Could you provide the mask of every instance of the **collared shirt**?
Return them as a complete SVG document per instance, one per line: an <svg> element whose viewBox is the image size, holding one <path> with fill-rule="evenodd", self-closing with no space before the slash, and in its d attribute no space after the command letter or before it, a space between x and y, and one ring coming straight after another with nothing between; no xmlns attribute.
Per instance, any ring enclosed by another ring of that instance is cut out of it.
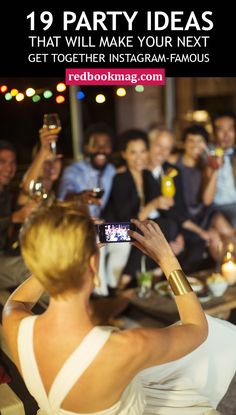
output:
<svg viewBox="0 0 236 415"><path fill-rule="evenodd" d="M67 193L79 193L87 189L91 189L96 187L100 187L104 189L104 194L101 200L101 205L99 206L93 205L89 206L90 214L95 217L100 217L101 211L107 202L110 194L112 183L113 177L115 174L115 167L109 163L102 171L94 168L89 160L82 160L82 161L73 163L64 170L59 186L58 194L58 198L63 200Z"/></svg>
<svg viewBox="0 0 236 415"><path fill-rule="evenodd" d="M155 179L159 179L159 177L163 174L163 170L162 166L157 166L152 170L152 174Z"/></svg>
<svg viewBox="0 0 236 415"><path fill-rule="evenodd" d="M224 162L223 166L219 169L218 174L216 188L216 192L215 196L214 201L216 204L221 205L235 203L236 201L236 191L234 179L233 170L232 164L230 158L231 152L229 155L229 152L225 152L224 158Z"/></svg>
<svg viewBox="0 0 236 415"><path fill-rule="evenodd" d="M153 178L154 177L157 181L160 178L163 173L163 169L162 166L156 166L152 171ZM156 209L150 212L148 216L149 219L153 219L153 220L159 217L160 215L159 211Z"/></svg>

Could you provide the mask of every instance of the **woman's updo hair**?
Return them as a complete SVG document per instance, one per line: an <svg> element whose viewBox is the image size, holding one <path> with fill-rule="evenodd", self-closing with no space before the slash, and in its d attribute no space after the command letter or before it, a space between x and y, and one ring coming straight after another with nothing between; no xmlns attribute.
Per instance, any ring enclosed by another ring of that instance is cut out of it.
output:
<svg viewBox="0 0 236 415"><path fill-rule="evenodd" d="M96 251L96 241L95 226L89 215L87 210L84 206L74 202L55 202L53 205L40 207L31 214L22 227L20 234L21 251L26 264L29 269L40 282L47 292L52 296L56 297L70 291L74 291L80 289L84 283L84 276L89 264L89 259Z"/></svg>

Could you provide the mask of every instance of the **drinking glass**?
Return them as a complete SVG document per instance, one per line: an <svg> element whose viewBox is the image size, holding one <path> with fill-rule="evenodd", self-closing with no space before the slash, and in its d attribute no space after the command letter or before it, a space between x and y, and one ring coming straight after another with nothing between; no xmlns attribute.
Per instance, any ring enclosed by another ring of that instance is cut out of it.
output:
<svg viewBox="0 0 236 415"><path fill-rule="evenodd" d="M45 189L44 189L42 181L39 179L37 180L31 180L29 184L29 194L30 198L38 202L46 200L48 197L48 195Z"/></svg>
<svg viewBox="0 0 236 415"><path fill-rule="evenodd" d="M151 294L152 285L152 281L153 275L151 271L138 271L136 274L138 285L138 292L137 294L139 298L149 298Z"/></svg>
<svg viewBox="0 0 236 415"><path fill-rule="evenodd" d="M222 148L212 145L208 147L207 152L207 162L209 166L213 169L219 169L220 166L221 168L222 163L222 159L224 155L224 152Z"/></svg>
<svg viewBox="0 0 236 415"><path fill-rule="evenodd" d="M161 182L161 191L163 196L168 197L172 197L175 195L176 191L176 190L173 178L167 175L162 175Z"/></svg>
<svg viewBox="0 0 236 415"><path fill-rule="evenodd" d="M54 134L59 134L59 133L61 130L61 122L58 114L56 113L51 113L47 114L44 114L43 121L43 127L48 128L49 128L51 133ZM56 141L52 141L50 144L50 147L53 154L56 155L57 153Z"/></svg>

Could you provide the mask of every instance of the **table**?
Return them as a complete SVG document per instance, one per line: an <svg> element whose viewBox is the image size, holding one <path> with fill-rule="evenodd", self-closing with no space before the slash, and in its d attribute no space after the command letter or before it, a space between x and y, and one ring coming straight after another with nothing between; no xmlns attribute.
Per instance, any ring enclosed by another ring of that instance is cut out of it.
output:
<svg viewBox="0 0 236 415"><path fill-rule="evenodd" d="M128 299L132 305L138 308L144 312L150 315L162 320L167 323L171 324L177 321L179 317L176 305L174 300L169 295L163 296L153 291L151 292L151 296L147 299L143 299L138 297L136 288L132 288L134 289L129 289L122 292L122 296ZM228 288L224 295L220 297L213 297L208 301L201 304L206 313L213 316L226 319L228 318L231 310L236 307L236 285Z"/></svg>

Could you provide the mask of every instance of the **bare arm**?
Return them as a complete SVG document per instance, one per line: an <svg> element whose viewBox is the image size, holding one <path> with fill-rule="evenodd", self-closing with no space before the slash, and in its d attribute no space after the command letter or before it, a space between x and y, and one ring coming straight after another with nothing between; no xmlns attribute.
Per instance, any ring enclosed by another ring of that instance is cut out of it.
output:
<svg viewBox="0 0 236 415"><path fill-rule="evenodd" d="M21 185L21 191L18 197L18 201L17 201L19 205L23 205L29 200L28 195L29 185L31 180L37 180L41 173L42 173L42 169L44 161L52 157L52 154L50 150L50 142L57 140L57 135L51 134L49 128L41 128L39 131L41 146L33 161L29 167L23 178Z"/></svg>
<svg viewBox="0 0 236 415"><path fill-rule="evenodd" d="M134 329L130 334L136 344L136 349L142 349L142 353L137 352L138 370L146 367L171 361L179 358L189 353L199 346L206 338L208 333L208 327L206 318L202 308L194 292L190 292L183 295L179 295L175 297L177 307L182 325L168 327L164 329ZM130 232L131 236L135 239L134 245L148 255L160 265L168 280L171 273L175 270L180 270L181 266L164 237L157 224L151 221L141 222L134 220L135 225L139 227L143 235L136 232Z"/></svg>
<svg viewBox="0 0 236 415"><path fill-rule="evenodd" d="M174 205L174 201L172 197L159 196L153 199L144 206L140 211L138 217L139 215L139 220L143 221L144 220L148 218L150 213L154 210L160 209L165 210L167 210Z"/></svg>
<svg viewBox="0 0 236 415"><path fill-rule="evenodd" d="M210 238L210 233L207 231L203 229L192 221L190 220L186 220L182 225L183 228L193 232L197 234L199 236L204 240L208 242Z"/></svg>
<svg viewBox="0 0 236 415"><path fill-rule="evenodd" d="M4 336L10 349L12 357L18 368L20 371L20 367L17 350L17 337L19 325L20 321L24 318L28 316L32 315L31 310L38 300L44 291L40 283L36 279L35 277L31 276L20 285L11 295L7 301L3 309L2 316L3 330Z"/></svg>
<svg viewBox="0 0 236 415"><path fill-rule="evenodd" d="M42 286L39 282L34 276L31 276L27 279L11 294L6 303L3 310L3 321L9 317L13 313L24 312L31 315L31 310L41 296L43 294L44 290Z"/></svg>
<svg viewBox="0 0 236 415"><path fill-rule="evenodd" d="M208 206L209 205L213 202L215 196L216 190L217 178L218 174L218 170L208 167L205 172L204 175L204 179L202 196L202 200L204 204Z"/></svg>

